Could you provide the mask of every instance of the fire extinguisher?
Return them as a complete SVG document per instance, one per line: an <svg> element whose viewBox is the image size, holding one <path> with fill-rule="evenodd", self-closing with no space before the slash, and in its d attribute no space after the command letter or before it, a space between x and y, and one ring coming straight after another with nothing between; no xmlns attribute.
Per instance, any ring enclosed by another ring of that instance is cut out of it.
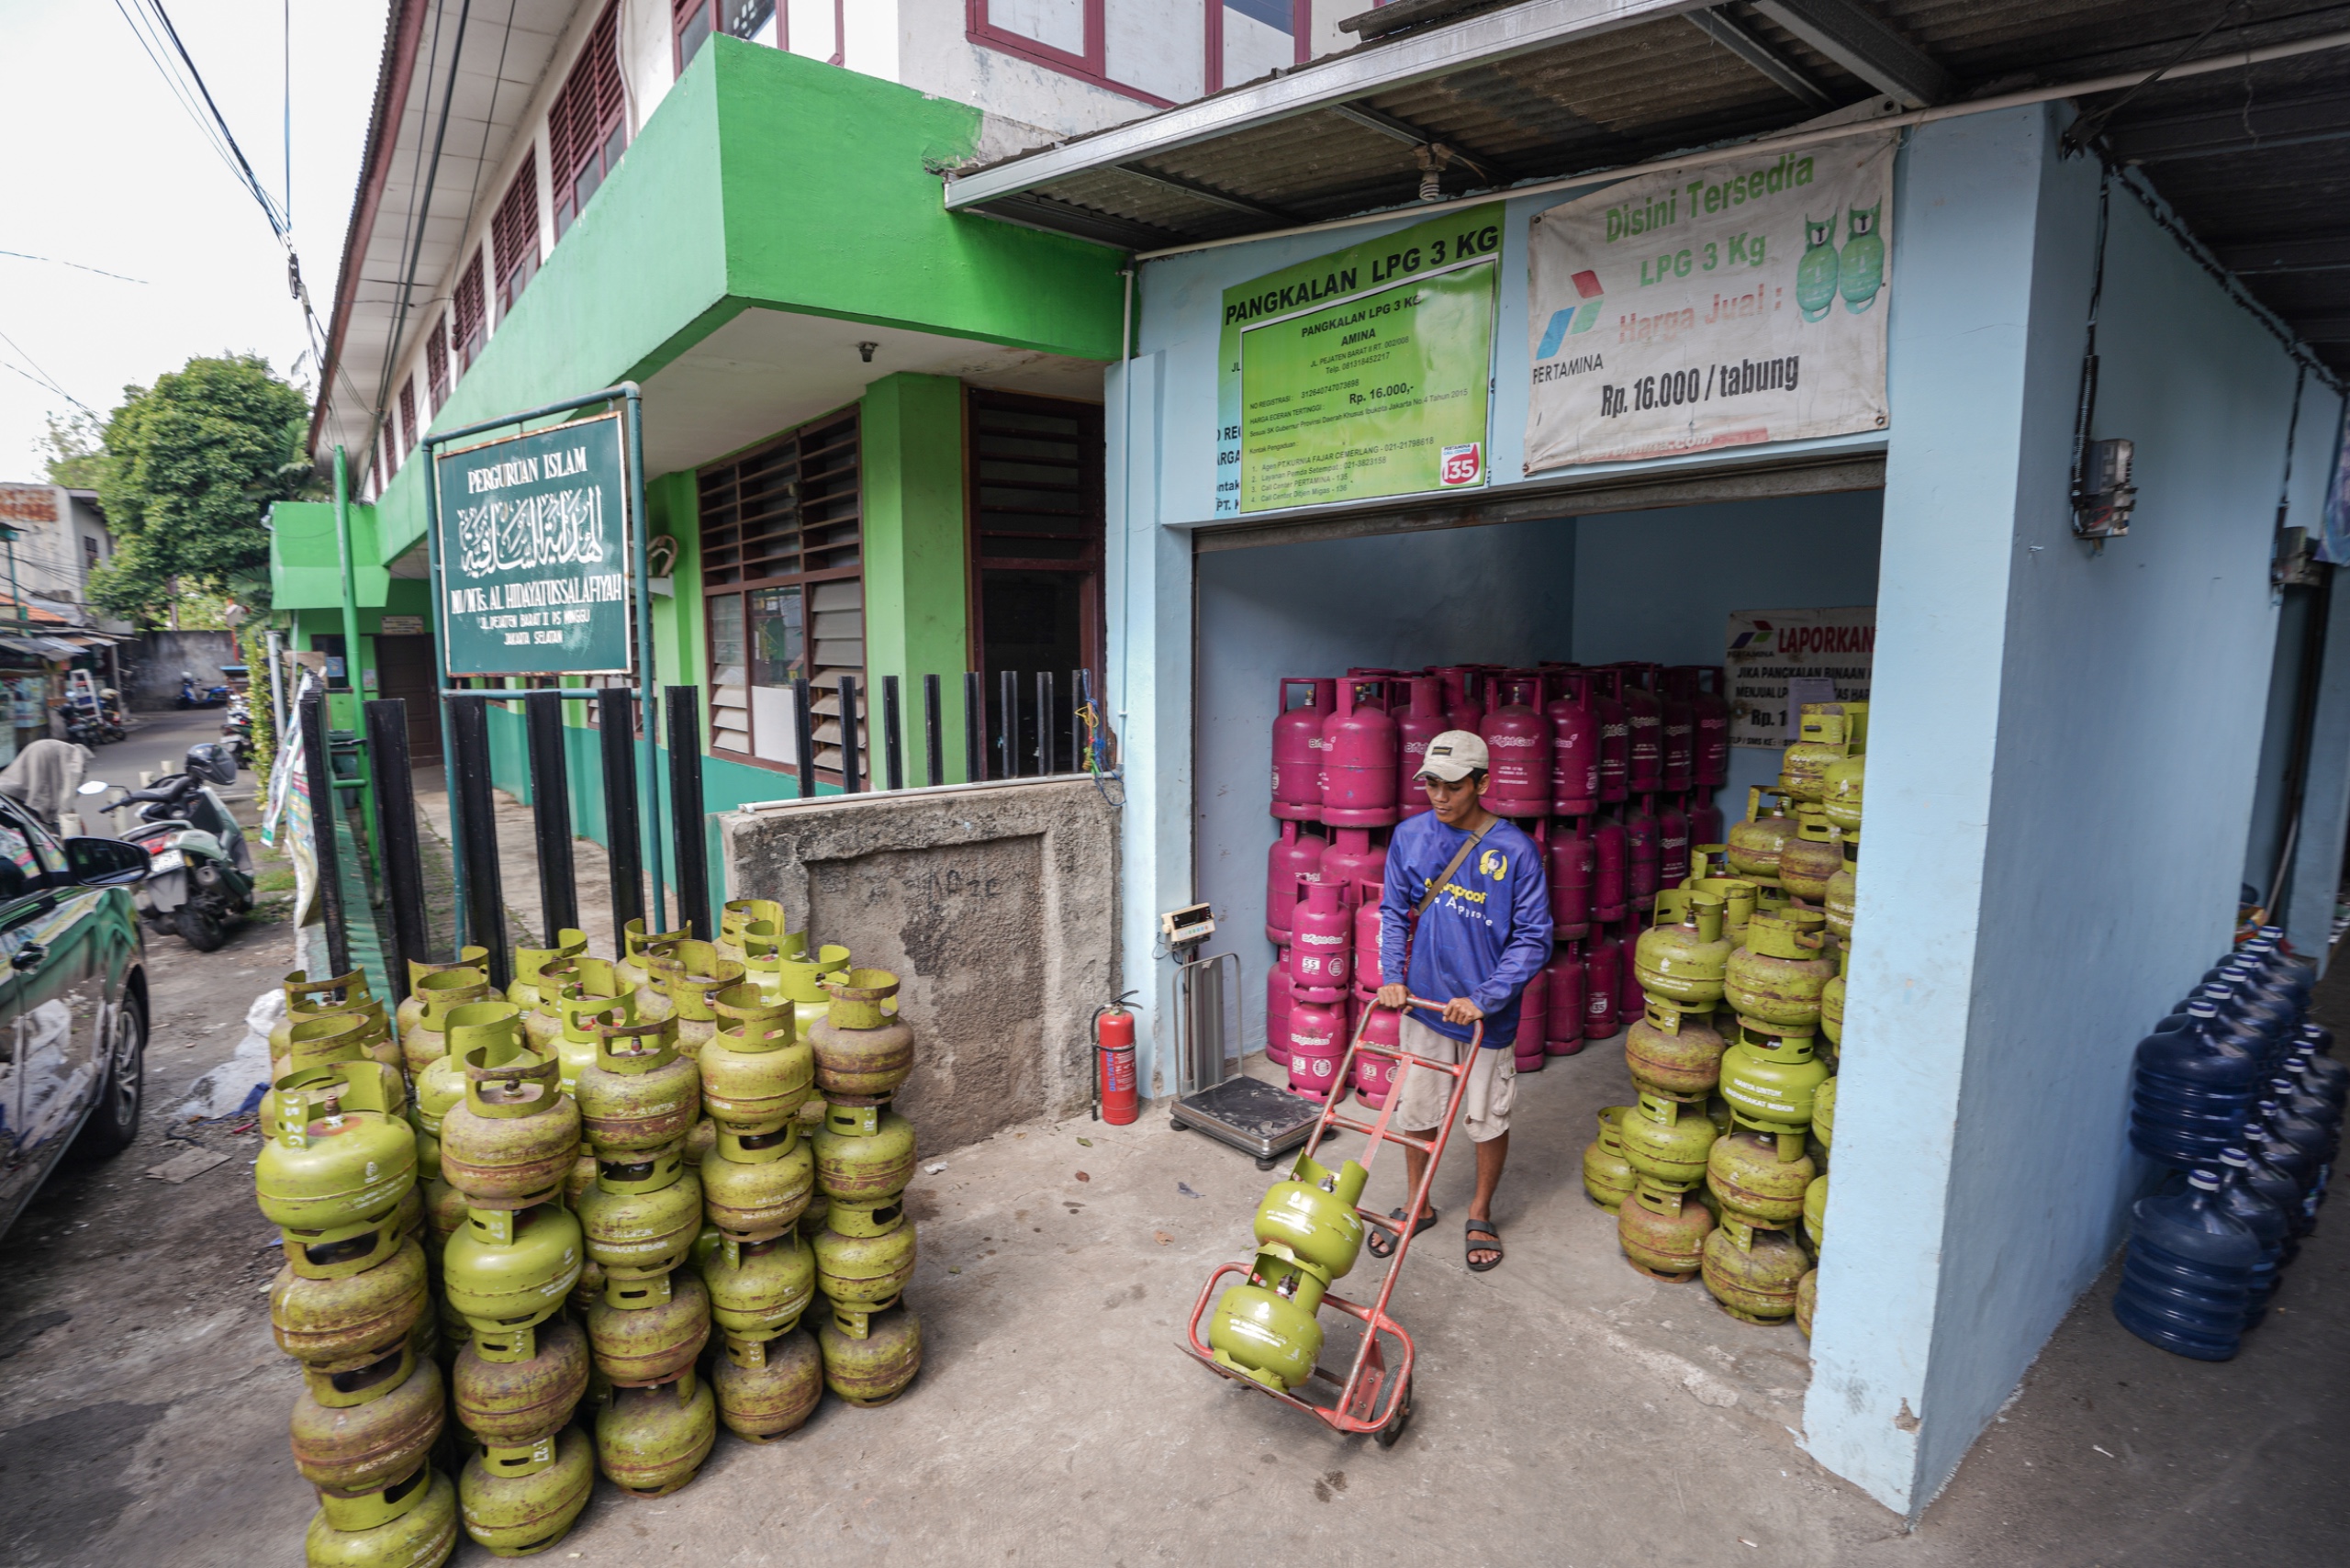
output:
<svg viewBox="0 0 2350 1568"><path fill-rule="evenodd" d="M1135 1016L1123 1003L1136 993L1130 991L1095 1012L1092 1022L1094 1040L1094 1120L1105 1120L1113 1125L1130 1125L1138 1118L1138 1097L1136 1069Z"/></svg>

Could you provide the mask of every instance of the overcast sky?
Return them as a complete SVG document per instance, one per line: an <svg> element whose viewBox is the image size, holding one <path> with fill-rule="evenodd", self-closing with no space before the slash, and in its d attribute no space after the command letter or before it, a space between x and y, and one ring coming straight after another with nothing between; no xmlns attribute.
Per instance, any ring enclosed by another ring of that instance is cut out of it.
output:
<svg viewBox="0 0 2350 1568"><path fill-rule="evenodd" d="M119 402L125 384L145 384L196 354L257 352L285 375L308 344L299 310L287 295L284 254L258 205L239 185L168 88L114 0L0 0L7 154L0 160L0 480L39 477L44 414L73 407L40 378L105 415ZM308 291L322 319L329 315L385 30L387 0L291 0L292 219ZM283 200L286 171L285 64L287 0L162 0L263 185ZM314 386L316 369L304 360L298 378Z"/></svg>

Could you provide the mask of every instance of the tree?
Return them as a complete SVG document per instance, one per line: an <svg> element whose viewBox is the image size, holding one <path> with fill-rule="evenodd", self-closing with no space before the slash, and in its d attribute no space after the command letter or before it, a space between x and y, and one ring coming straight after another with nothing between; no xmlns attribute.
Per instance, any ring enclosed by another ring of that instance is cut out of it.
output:
<svg viewBox="0 0 2350 1568"><path fill-rule="evenodd" d="M45 416L47 432L40 442L50 452L44 465L50 482L73 489L96 489L105 472L104 426L95 413L84 409L62 417L52 412Z"/></svg>
<svg viewBox="0 0 2350 1568"><path fill-rule="evenodd" d="M316 487L317 476L303 449L308 400L300 389L278 378L259 356L196 357L150 387L130 386L105 426L103 455L97 463L99 498L118 543L112 560L91 575L91 599L109 612L155 619L181 594L191 588L228 595L256 608L266 605L269 538L263 519L272 502L299 498Z"/></svg>

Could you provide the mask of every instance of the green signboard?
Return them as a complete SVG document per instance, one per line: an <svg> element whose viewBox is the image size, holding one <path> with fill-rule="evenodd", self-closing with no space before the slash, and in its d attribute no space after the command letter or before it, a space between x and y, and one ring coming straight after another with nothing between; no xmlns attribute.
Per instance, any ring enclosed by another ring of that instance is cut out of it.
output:
<svg viewBox="0 0 2350 1568"><path fill-rule="evenodd" d="M630 544L623 416L617 412L436 454L446 673L452 677L622 673L631 671Z"/></svg>
<svg viewBox="0 0 2350 1568"><path fill-rule="evenodd" d="M1225 291L1219 406L1217 514L1225 515L1476 487L1487 483L1489 400L1502 209L1492 206L1464 209Z"/></svg>

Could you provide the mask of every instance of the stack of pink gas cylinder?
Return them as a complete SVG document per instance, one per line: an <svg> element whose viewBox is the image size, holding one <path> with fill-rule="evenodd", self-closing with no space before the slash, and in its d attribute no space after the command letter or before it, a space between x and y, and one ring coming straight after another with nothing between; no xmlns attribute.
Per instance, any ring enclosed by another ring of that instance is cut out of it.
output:
<svg viewBox="0 0 2350 1568"><path fill-rule="evenodd" d="M1267 981L1267 1055L1288 1068L1292 1089L1319 1099L1349 1087L1336 1081L1356 1027L1375 1043L1393 1044L1400 1016L1369 1005L1380 984L1380 909L1388 829L1429 807L1416 777L1430 739L1448 728L1476 731L1493 757L1486 809L1516 822L1543 847L1554 924L1555 956L1524 992L1515 1051L1518 1070L1530 1071L1629 1025L1645 1005L1628 958L1659 891L1688 876L1693 847L1720 844L1725 823L1713 793L1727 782L1729 709L1720 667L1625 662L1596 666L1548 664L1527 669L1457 664L1413 672L1356 668L1340 677L1282 678L1273 728L1271 813L1280 826L1268 860L1266 934L1277 955ZM1375 1108L1392 1089L1393 1062L1358 1057L1351 1088Z"/></svg>

